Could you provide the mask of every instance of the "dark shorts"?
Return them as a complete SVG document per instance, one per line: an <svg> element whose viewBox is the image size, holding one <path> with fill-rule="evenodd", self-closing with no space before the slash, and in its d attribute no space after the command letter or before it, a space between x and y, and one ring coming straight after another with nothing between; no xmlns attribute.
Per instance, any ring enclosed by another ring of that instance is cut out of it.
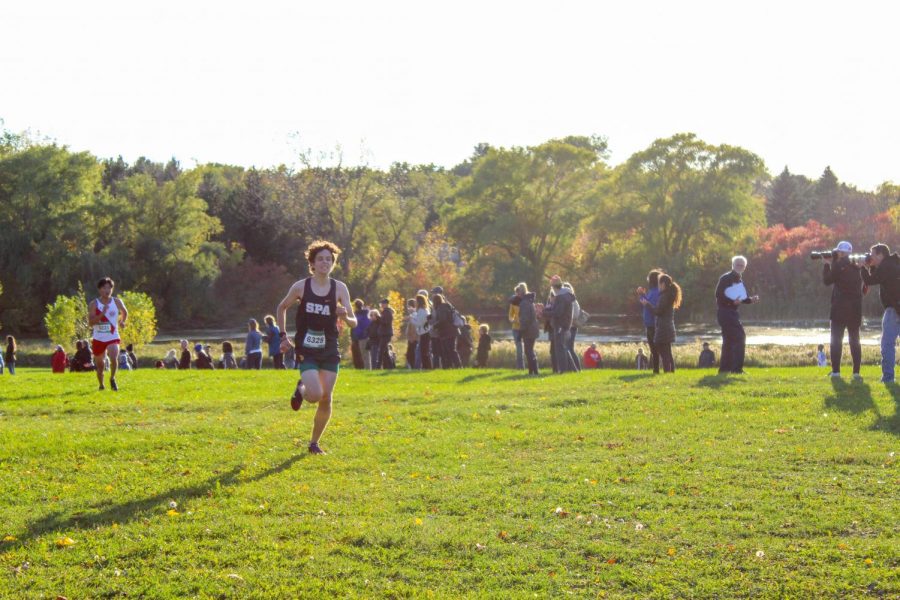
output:
<svg viewBox="0 0 900 600"><path fill-rule="evenodd" d="M339 370L340 359L330 358L324 358L304 357L303 361L299 363L298 367L301 374L304 372L314 370L318 371L321 370L328 371L337 374Z"/></svg>

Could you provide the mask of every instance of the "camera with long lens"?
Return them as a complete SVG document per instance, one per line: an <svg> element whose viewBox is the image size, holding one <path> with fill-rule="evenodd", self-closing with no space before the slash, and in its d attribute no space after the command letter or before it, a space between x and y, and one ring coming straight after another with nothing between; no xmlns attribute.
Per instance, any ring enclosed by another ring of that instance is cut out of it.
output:
<svg viewBox="0 0 900 600"><path fill-rule="evenodd" d="M826 251L812 251L810 254L810 259L815 260L821 260L827 258L833 259L837 258L837 252L834 250L828 250Z"/></svg>
<svg viewBox="0 0 900 600"><path fill-rule="evenodd" d="M871 264L871 253L865 253L863 254L850 254L848 257L849 261L854 264L860 266L866 266Z"/></svg>

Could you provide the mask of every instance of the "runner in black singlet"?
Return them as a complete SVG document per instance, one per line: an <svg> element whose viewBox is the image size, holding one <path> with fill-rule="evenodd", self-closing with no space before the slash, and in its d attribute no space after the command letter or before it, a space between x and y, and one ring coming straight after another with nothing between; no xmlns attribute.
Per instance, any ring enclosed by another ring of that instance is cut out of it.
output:
<svg viewBox="0 0 900 600"><path fill-rule="evenodd" d="M294 347L301 376L291 400L291 407L298 411L304 401L318 405L309 447L309 453L324 454L318 444L331 416L332 393L336 382L341 358L338 346L338 318L342 318L351 328L357 325L353 311L347 309L351 306L349 291L344 283L331 278L330 274L340 251L334 244L326 241L315 241L308 247L307 254L311 276L295 283L278 306L276 315L282 338L281 347L282 353ZM286 333L286 313L288 308L299 301L296 317L297 332L292 345Z"/></svg>

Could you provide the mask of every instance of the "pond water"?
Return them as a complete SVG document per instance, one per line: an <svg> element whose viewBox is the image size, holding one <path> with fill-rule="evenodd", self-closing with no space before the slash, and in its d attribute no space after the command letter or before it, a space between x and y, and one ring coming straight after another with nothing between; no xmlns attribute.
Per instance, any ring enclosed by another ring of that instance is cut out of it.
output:
<svg viewBox="0 0 900 600"><path fill-rule="evenodd" d="M795 324L752 322L745 322L748 345L779 345L790 346L828 344L830 338L828 321L819 321L805 324ZM578 331L577 338L581 342L616 343L637 342L645 339L644 327L640 318L627 315L601 315L591 317L589 323ZM182 338L212 342L225 340L242 341L246 336L246 329L202 329L173 332L160 332L155 342L175 342ZM705 341L721 341L720 331L714 319L709 323L676 323L679 344L688 344ZM867 319L861 332L862 345L878 345L880 341L880 319ZM492 338L500 340L513 338L509 323L499 317L487 317L483 321L491 326ZM546 339L546 334L542 334L542 339Z"/></svg>

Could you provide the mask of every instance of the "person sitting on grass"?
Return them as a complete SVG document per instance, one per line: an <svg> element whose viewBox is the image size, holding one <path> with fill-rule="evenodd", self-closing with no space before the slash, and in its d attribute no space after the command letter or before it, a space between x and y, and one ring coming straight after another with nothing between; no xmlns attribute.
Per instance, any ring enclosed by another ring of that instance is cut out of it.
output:
<svg viewBox="0 0 900 600"><path fill-rule="evenodd" d="M710 368L715 366L715 355L711 349L708 342L703 342L703 348L699 356L698 363L699 368Z"/></svg>
<svg viewBox="0 0 900 600"><path fill-rule="evenodd" d="M476 366L479 368L485 368L487 365L492 344L492 339L489 333L489 325L483 323L479 328L479 339L476 357Z"/></svg>
<svg viewBox="0 0 900 600"><path fill-rule="evenodd" d="M80 372L91 371L94 367L91 353L86 344L82 340L77 340L75 344L76 349L73 357L71 358L69 368L71 372Z"/></svg>
<svg viewBox="0 0 900 600"><path fill-rule="evenodd" d="M585 369L597 369L602 367L602 356L597 347L596 343L591 343L588 349L586 349L583 355L583 363Z"/></svg>
<svg viewBox="0 0 900 600"><path fill-rule="evenodd" d="M68 363L68 359L65 351L61 345L57 345L55 350L51 358L52 373L65 373Z"/></svg>
<svg viewBox="0 0 900 600"><path fill-rule="evenodd" d="M177 351L174 349L170 349L162 361L165 369L178 369L178 364Z"/></svg>
<svg viewBox="0 0 900 600"><path fill-rule="evenodd" d="M138 361L135 353L133 344L128 344L126 347L126 352L131 363L132 369L138 369Z"/></svg>
<svg viewBox="0 0 900 600"><path fill-rule="evenodd" d="M207 353L203 348L202 344L197 343L194 347L196 355L195 368L202 370L210 370L214 369L211 357Z"/></svg>
<svg viewBox="0 0 900 600"><path fill-rule="evenodd" d="M189 348L188 341L183 339L182 338L181 342L181 350L182 348L180 359L178 363L178 370L189 370L191 367L191 354Z"/></svg>
<svg viewBox="0 0 900 600"><path fill-rule="evenodd" d="M816 358L818 367L823 367L828 366L828 361L826 355L824 351L824 344L819 344L817 350Z"/></svg>
<svg viewBox="0 0 900 600"><path fill-rule="evenodd" d="M233 344L229 341L225 341L222 345L222 351L221 368L226 369L236 369L237 365L234 356Z"/></svg>
<svg viewBox="0 0 900 600"><path fill-rule="evenodd" d="M642 347L639 347L637 352L636 359L636 366L637 370L645 370L649 368L649 363L648 358L645 354Z"/></svg>

